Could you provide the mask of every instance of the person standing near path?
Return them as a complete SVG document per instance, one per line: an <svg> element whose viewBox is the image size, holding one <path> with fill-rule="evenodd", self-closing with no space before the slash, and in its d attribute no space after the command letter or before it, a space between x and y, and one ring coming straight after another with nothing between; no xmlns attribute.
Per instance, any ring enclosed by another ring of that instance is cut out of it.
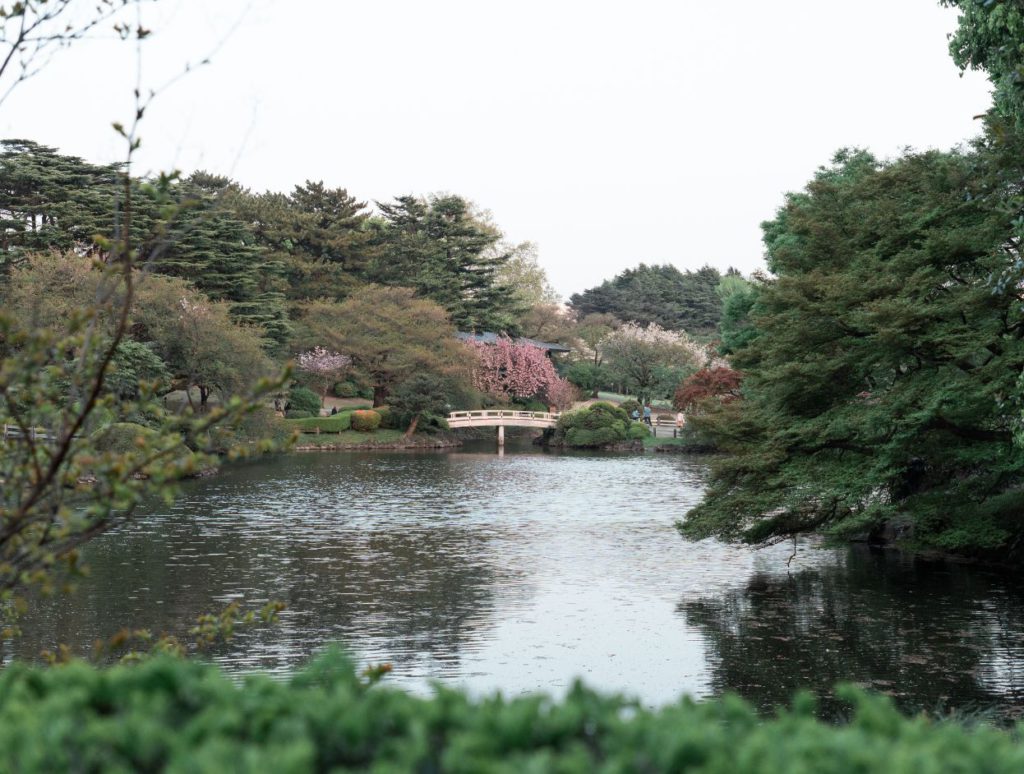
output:
<svg viewBox="0 0 1024 774"><path fill-rule="evenodd" d="M651 420L652 414L652 410L650 404L645 404L643 411L643 421L651 427L652 422Z"/></svg>
<svg viewBox="0 0 1024 774"><path fill-rule="evenodd" d="M685 423L684 413L681 411L676 414L675 422L677 430L681 430Z"/></svg>
<svg viewBox="0 0 1024 774"><path fill-rule="evenodd" d="M634 421L639 421L640 419L640 413L638 409L634 408L632 412L631 413L631 419Z"/></svg>

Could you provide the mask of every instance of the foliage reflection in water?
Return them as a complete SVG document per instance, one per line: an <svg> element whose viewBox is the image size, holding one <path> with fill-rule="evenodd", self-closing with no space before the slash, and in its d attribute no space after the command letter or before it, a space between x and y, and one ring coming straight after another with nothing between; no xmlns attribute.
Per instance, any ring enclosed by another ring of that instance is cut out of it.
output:
<svg viewBox="0 0 1024 774"><path fill-rule="evenodd" d="M803 548L788 569L789 545L758 551L706 541L692 545L679 539L672 522L701 497L704 461L675 455L545 454L512 445L503 457L488 443L451 453L299 454L250 463L189 485L171 509L159 505L136 522L93 543L86 558L92 572L75 595L38 601L16 652L27 659L61 641L82 651L123 626L178 631L197 615L243 597L250 606L275 597L289 604L278 626L245 633L213 656L231 669L288 670L330 642L342 641L364 661L390 661L396 666L390 680L421 691L432 678L464 684L477 691L562 691L576 675L601 688L635 694L650 705L672 701L683 691L700 696L734 690L765 707L784 701L801 685L826 693L837 680L852 680L895 693L908 707L978 706L1009 711L1022 694L1016 670L1024 612L1018 592L997 576L972 568L925 565L884 553Z"/></svg>

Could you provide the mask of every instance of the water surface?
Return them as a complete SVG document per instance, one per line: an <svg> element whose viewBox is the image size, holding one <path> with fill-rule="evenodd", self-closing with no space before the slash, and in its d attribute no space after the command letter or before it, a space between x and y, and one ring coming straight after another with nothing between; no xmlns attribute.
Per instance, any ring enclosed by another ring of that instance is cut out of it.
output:
<svg viewBox="0 0 1024 774"><path fill-rule="evenodd" d="M289 605L276 626L244 633L212 655L229 669L289 671L331 642L343 642L363 662L392 662L392 681L422 691L433 678L482 692L563 691L577 675L596 687L628 693L651 705L672 701L682 693L704 696L735 690L765 708L786 701L796 687L811 687L826 697L835 681L852 680L894 694L906 707L983 709L1012 714L1024 693L1019 665L1024 643L1024 596L1012 581L976 568L929 564L889 552L823 550L803 544L790 565L791 544L758 551L711 542L687 543L672 526L701 496L706 460L678 455L548 454L512 446L503 457L485 443L448 453L293 454L228 468L218 477L189 483L175 505L153 507L135 522L90 544L86 559L92 571L75 595L39 602L16 649L23 658L62 642L82 650L125 625L179 633L199 614L243 598L249 607L277 598Z"/></svg>

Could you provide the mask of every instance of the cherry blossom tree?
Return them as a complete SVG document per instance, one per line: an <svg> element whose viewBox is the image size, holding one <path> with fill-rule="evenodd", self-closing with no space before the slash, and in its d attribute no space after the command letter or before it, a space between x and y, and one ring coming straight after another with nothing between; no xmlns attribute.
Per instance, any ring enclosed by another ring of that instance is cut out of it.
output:
<svg viewBox="0 0 1024 774"><path fill-rule="evenodd" d="M578 396L578 391L575 385L563 378L556 378L554 381L549 383L546 389L546 394L547 402L552 405L560 411L571 409Z"/></svg>
<svg viewBox="0 0 1024 774"><path fill-rule="evenodd" d="M713 357L709 350L697 342L684 332L667 330L655 323L644 326L630 321L609 334L601 341L606 361L611 372L626 388L636 394L642 402L650 400L656 393L668 395L681 379L709 364Z"/></svg>
<svg viewBox="0 0 1024 774"><path fill-rule="evenodd" d="M548 386L560 381L553 365L542 348L528 344L515 342L507 336L501 336L493 345L480 342L469 342L468 346L473 350L476 361L473 371L474 387L501 399L526 398L547 394Z"/></svg>
<svg viewBox="0 0 1024 774"><path fill-rule="evenodd" d="M311 382L321 397L321 406L323 406L327 392L334 383L350 368L352 361L348 356L317 346L311 350L301 353L298 357L298 368L309 375Z"/></svg>

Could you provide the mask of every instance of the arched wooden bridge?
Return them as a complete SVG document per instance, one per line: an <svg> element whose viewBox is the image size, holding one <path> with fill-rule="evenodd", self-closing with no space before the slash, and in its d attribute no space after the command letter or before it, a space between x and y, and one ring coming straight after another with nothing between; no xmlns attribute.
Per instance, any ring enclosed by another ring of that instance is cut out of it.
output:
<svg viewBox="0 0 1024 774"><path fill-rule="evenodd" d="M498 446L504 445L504 427L523 427L543 429L554 428L560 415L558 413L509 410L482 410L478 411L457 411L449 414L447 420L450 428L455 429L477 427L498 427Z"/></svg>

